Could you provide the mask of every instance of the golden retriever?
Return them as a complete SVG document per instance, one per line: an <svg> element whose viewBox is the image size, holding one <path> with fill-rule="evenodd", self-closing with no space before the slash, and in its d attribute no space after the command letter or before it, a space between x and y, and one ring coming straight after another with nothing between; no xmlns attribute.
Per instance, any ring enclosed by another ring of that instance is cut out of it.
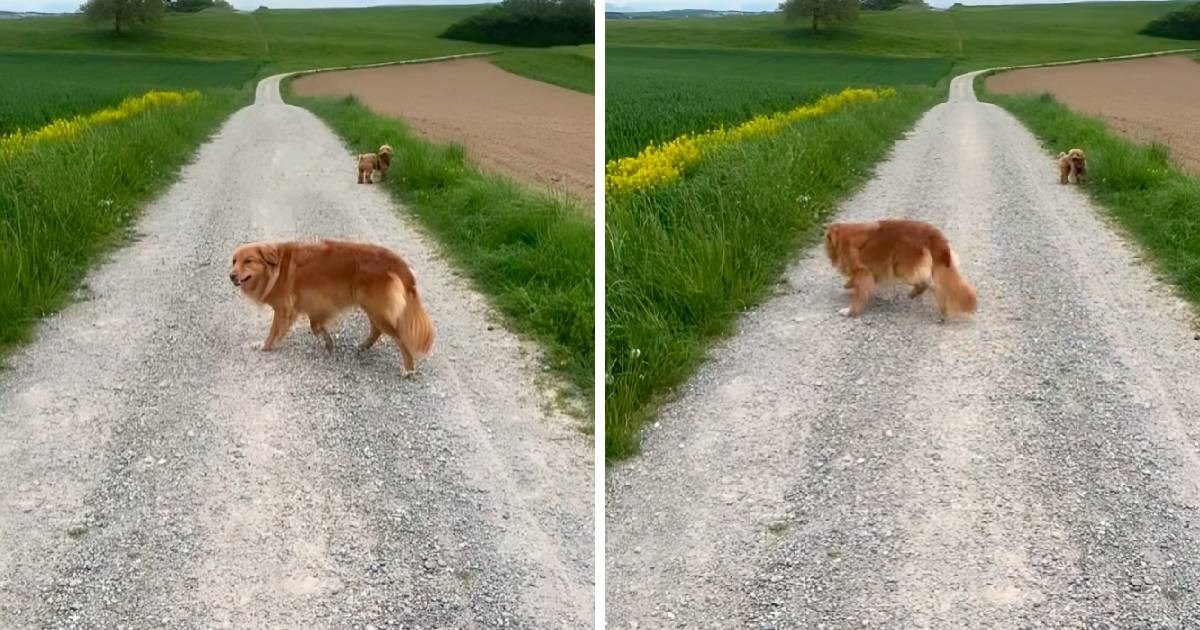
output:
<svg viewBox="0 0 1200 630"><path fill-rule="evenodd" d="M975 312L977 305L977 297L974 289L957 270L957 259L947 240L937 228L926 223L909 220L881 220L870 223L837 223L829 225L825 237L826 253L832 265L848 280L843 287L851 290L850 306L838 312L844 316L856 316L864 311L877 285L898 280L911 285L910 298L916 298L932 285L939 311L945 317Z"/></svg>
<svg viewBox="0 0 1200 630"><path fill-rule="evenodd" d="M358 178L357 183L362 184L369 184L373 183L372 177L375 170L380 171L380 181L386 179L387 172L389 168L393 153L393 148L384 143L376 153L369 153L358 155Z"/></svg>
<svg viewBox="0 0 1200 630"><path fill-rule="evenodd" d="M1082 183L1086 181L1086 158L1084 152L1080 149L1075 148L1065 153L1060 153L1057 161L1060 175L1060 184L1069 184L1069 176L1074 176L1075 183Z"/></svg>
<svg viewBox="0 0 1200 630"><path fill-rule="evenodd" d="M435 330L418 294L414 275L404 260L388 249L375 245L340 241L324 240L316 243L288 242L256 242L238 246L233 254L229 279L250 299L272 307L275 317L261 350L272 351L285 336L301 313L308 317L311 329L328 352L333 349L333 340L326 328L327 323L343 311L356 305L367 314L371 326L370 333L360 346L360 350L370 349L383 333L394 339L402 355L405 375L414 373L417 359L428 354L433 345Z"/></svg>

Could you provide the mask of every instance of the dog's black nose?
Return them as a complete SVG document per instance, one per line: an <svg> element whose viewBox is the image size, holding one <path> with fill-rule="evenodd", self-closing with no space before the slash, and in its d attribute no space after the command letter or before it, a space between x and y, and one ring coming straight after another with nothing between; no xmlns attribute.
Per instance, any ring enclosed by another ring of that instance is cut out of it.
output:
<svg viewBox="0 0 1200 630"><path fill-rule="evenodd" d="M236 285L238 284L237 277L236 273L229 273L229 278L232 283Z"/></svg>

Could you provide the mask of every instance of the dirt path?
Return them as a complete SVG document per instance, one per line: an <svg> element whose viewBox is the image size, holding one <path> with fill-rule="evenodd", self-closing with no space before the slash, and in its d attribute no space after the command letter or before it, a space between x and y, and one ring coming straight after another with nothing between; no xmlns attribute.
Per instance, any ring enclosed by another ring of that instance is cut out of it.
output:
<svg viewBox="0 0 1200 630"><path fill-rule="evenodd" d="M400 117L420 134L437 142L455 142L464 145L470 158L485 169L504 174L517 181L554 190L564 190L590 203L594 196L594 96L525 78L502 70L486 60L477 58L313 74L295 80L292 85L297 96L341 96L353 94L376 113Z"/></svg>
<svg viewBox="0 0 1200 630"><path fill-rule="evenodd" d="M167 193L150 206L137 227L141 237L88 277L89 298L44 322L37 341L14 357L12 370L0 375L0 628L361 628L590 627L593 603L591 447L572 422L552 415L535 382L540 370L526 349L377 188L357 186L346 147L306 110L281 104L275 76L259 85L258 102L234 114ZM384 243L402 253L414 267L441 338L416 379L400 380L395 349L384 345L360 357L351 348L366 329L357 314L338 331L336 354L326 357L301 325L275 354L259 352L270 316L240 297L226 278L229 252L246 239L319 236L356 238Z"/></svg>
<svg viewBox="0 0 1200 630"><path fill-rule="evenodd" d="M1200 66L1190 54L1174 55L1040 68L1023 69L992 75L985 80L987 91L1001 94L1050 92L1061 102L1081 113L1100 118L1117 133L1142 143L1156 141L1169 147L1175 161L1193 173L1200 173Z"/></svg>
<svg viewBox="0 0 1200 630"><path fill-rule="evenodd" d="M789 269L776 297L742 319L737 336L722 345L647 434L642 455L608 475L607 596L609 627L672 628L1188 628L1200 626L1200 511L1200 341L1194 341L1187 308L1158 283L1077 189L1058 185L1052 162L1031 135L1006 111L974 100L970 75L954 79L949 101L930 110L878 169L874 181L843 207L839 219L862 221L892 215L930 220L944 228L981 297L981 311L969 325L939 325L929 298L913 302L898 292L877 300L863 318L850 320L836 314L845 303L839 280L814 248Z"/></svg>

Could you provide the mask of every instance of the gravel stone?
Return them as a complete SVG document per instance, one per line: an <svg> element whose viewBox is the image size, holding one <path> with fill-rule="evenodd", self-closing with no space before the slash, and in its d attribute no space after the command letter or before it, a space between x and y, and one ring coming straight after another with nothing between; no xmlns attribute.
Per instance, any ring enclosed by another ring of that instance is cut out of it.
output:
<svg viewBox="0 0 1200 630"><path fill-rule="evenodd" d="M313 114L281 102L274 76L259 83L256 103L233 114L168 190L147 208L135 231L140 235L87 277L92 296L41 323L36 341L14 355L0 386L0 628L252 628L441 627L590 628L593 617L593 540L592 445L575 420L556 412L535 347L504 329L500 318L377 186L356 185L352 153ZM399 352L386 342L363 354L353 348L367 332L362 314L349 314L334 334L337 348L326 355L302 322L273 354L258 351L271 315L242 298L226 277L229 253L249 240L320 237L368 239L392 247L412 264L439 336L433 353L413 379L401 379ZM438 558L456 570L420 571L426 558ZM31 512L7 507L28 500L39 501ZM45 480L22 493L16 480ZM63 536L77 525L86 536Z"/></svg>

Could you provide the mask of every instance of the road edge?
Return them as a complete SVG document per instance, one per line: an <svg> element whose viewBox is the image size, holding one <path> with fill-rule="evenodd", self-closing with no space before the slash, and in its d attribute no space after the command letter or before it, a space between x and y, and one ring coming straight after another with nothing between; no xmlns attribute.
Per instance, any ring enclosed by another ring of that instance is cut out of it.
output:
<svg viewBox="0 0 1200 630"><path fill-rule="evenodd" d="M1170 50L1105 57L1085 58L1070 60L1008 66L999 66L966 72L952 77L948 97L953 97L956 82L966 81L969 76L971 83L970 100L978 100L975 88L975 80L979 77L984 77L1001 72L1022 69L1059 66L1064 65L1073 65L1130 59L1172 55L1193 52L1200 52L1200 48L1183 48Z"/></svg>

